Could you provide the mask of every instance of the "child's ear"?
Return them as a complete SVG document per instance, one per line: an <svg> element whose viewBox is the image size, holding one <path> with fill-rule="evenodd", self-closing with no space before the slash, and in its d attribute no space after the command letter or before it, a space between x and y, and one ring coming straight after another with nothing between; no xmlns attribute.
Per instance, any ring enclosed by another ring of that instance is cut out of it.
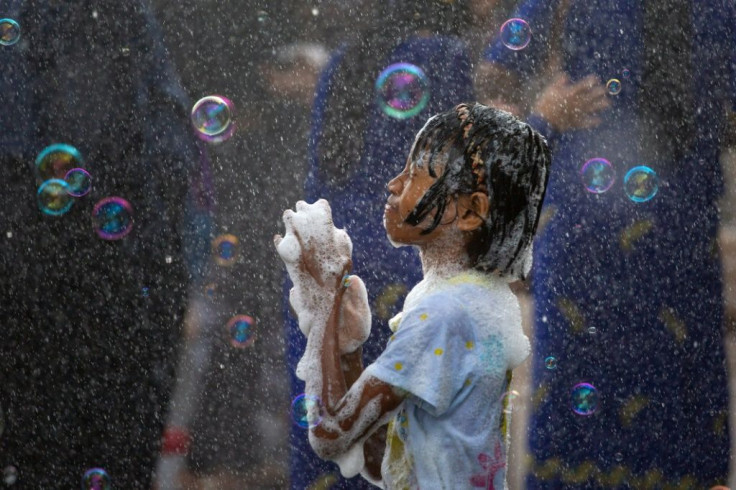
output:
<svg viewBox="0 0 736 490"><path fill-rule="evenodd" d="M485 222L489 214L489 200L487 195L481 192L476 192L469 195L462 195L458 197L458 228L462 231L472 231L481 227Z"/></svg>

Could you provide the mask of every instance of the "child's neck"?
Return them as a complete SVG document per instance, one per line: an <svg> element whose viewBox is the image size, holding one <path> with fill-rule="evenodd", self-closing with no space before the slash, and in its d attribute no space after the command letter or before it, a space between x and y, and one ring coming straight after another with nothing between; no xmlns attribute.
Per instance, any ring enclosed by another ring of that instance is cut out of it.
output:
<svg viewBox="0 0 736 490"><path fill-rule="evenodd" d="M423 276L426 278L433 278L444 279L452 277L471 269L470 259L465 251L465 245L461 236L446 236L441 239L435 240L429 243L424 244L420 249L420 257L422 264Z"/></svg>

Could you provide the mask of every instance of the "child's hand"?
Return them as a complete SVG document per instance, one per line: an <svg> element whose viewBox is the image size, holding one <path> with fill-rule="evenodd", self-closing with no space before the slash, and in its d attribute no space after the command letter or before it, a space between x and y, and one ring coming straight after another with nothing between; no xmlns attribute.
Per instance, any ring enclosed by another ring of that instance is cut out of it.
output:
<svg viewBox="0 0 736 490"><path fill-rule="evenodd" d="M342 355L353 352L357 349L366 341L370 334L371 324L371 314L365 284L357 275L347 276L343 284L346 288L343 298L338 330L338 338L339 350Z"/></svg>
<svg viewBox="0 0 736 490"><path fill-rule="evenodd" d="M329 314L336 292L341 289L343 276L349 272L351 265L352 242L345 232L334 227L329 204L324 200L320 200L311 205L301 201L296 204L296 212L289 210L284 212L283 219L286 229L284 237L276 235L274 241L279 254L286 264L287 270L294 285L290 294L290 303L297 314L302 332L307 336L311 327L311 321L315 314Z"/></svg>

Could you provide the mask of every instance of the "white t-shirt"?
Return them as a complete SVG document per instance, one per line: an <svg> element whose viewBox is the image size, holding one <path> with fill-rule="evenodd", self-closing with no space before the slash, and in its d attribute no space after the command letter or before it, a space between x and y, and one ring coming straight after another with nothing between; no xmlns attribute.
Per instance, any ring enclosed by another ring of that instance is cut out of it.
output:
<svg viewBox="0 0 736 490"><path fill-rule="evenodd" d="M407 397L389 426L387 445L382 467L384 486L390 489L459 489L468 488L505 489L506 445L505 426L508 422L504 407L510 376L508 371L529 356L529 341L522 331L519 304L505 280L474 272L467 272L446 280L422 281L409 293L402 313L393 322L395 329L384 352L365 372L407 392Z"/></svg>

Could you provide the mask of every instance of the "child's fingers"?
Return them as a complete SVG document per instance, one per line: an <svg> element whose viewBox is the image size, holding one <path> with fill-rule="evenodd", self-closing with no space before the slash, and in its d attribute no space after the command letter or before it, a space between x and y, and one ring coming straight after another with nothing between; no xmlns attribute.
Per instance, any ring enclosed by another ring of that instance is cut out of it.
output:
<svg viewBox="0 0 736 490"><path fill-rule="evenodd" d="M279 245L283 239L283 238L280 234L276 234L273 238L273 242L276 248L278 248Z"/></svg>

